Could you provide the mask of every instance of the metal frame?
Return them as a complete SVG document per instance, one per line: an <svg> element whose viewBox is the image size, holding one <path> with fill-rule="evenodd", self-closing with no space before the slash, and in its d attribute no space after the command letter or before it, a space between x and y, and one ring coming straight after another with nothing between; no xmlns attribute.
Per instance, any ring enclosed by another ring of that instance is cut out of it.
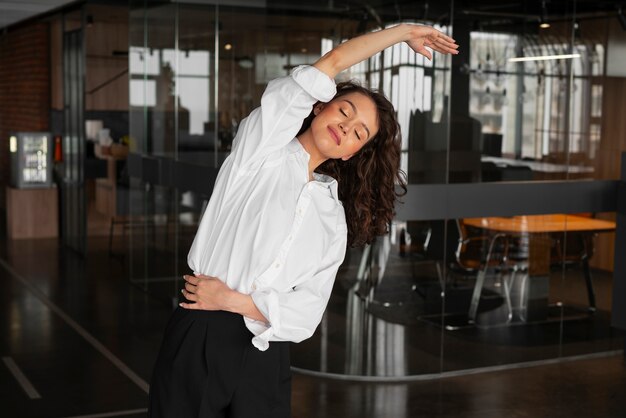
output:
<svg viewBox="0 0 626 418"><path fill-rule="evenodd" d="M82 256L86 255L87 248L86 206L86 196L84 184L85 141L84 122L85 68L84 45L84 24L78 29L66 32L64 14L62 32L63 48L64 135L63 150L63 163L60 182L61 186L61 229L62 242ZM80 8L83 23L85 16L84 8Z"/></svg>

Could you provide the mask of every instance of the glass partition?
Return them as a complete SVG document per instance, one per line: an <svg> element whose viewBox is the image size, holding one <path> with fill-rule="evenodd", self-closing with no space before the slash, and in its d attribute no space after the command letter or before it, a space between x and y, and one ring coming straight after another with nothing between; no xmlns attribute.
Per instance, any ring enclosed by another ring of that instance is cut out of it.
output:
<svg viewBox="0 0 626 418"><path fill-rule="evenodd" d="M561 338L562 356L581 355L604 351L608 352L623 349L623 333L611 327L612 273L614 256L613 251L604 251L603 248L614 248L610 243L615 242L615 213L578 213L576 218L568 218L562 232L555 235L555 242L551 250L552 270L550 279L555 281L549 292L557 296L550 300L550 305L559 307L563 322Z"/></svg>
<svg viewBox="0 0 626 418"><path fill-rule="evenodd" d="M600 140L600 122L602 115L602 82L605 43L588 20L578 20L575 13L575 2L557 2L537 10L525 4L507 7L506 11L481 14L477 12L469 31L470 52L468 62L462 64L463 73L468 73L469 117L479 129L478 139L472 141L480 150L480 181L514 181L584 179L596 178L593 161L597 154ZM539 18L545 15L554 17L544 22Z"/></svg>
<svg viewBox="0 0 626 418"><path fill-rule="evenodd" d="M156 296L170 301L175 307L183 274L187 273L186 254L193 238L203 203L209 197L179 189L173 180L177 163L181 162L209 166L217 165L216 97L215 18L215 8L165 2L159 3L151 2L149 9L141 2L131 3L129 61L130 83L130 130L138 153L147 159L140 169L147 177L131 179L130 216L126 226L130 232L130 279Z"/></svg>
<svg viewBox="0 0 626 418"><path fill-rule="evenodd" d="M177 135L176 129L177 103L175 87L175 69L173 65L172 53L176 48L178 5L167 2L153 2L148 8L142 2L131 3L130 18L129 73L130 130L137 152L150 158L150 164L158 166L158 158L175 159ZM177 237L169 236L174 190L163 185L157 175L150 178L132 178L130 182L130 192L135 198L130 200L128 225L130 244L130 279L159 298L171 298L174 292L175 285L177 253L170 250L177 245Z"/></svg>
<svg viewBox="0 0 626 418"><path fill-rule="evenodd" d="M132 179L128 225L130 278L152 295L176 304L183 274L189 273L185 258L210 193L210 184L203 188L185 172L207 173L206 184L227 156L240 121L256 107L268 82L301 64L309 64L336 45L356 35L402 22L426 23L452 35L461 46L461 53L454 57L435 55L433 62L415 54L404 44L395 46L341 73L336 80L353 79L384 92L395 106L402 131L402 166L410 185L441 187L444 208L446 187L459 184L522 181L531 182L616 178L599 160L609 158L606 143L604 68L607 45L599 30L606 18L579 19L571 2L550 2L551 11L524 5L466 7L466 3L395 5L351 6L230 1L226 4L132 1L131 5L129 58L131 132L141 163ZM505 217L476 215L458 219L424 219L420 216L393 222L387 234L365 248L349 249L338 275L325 317L312 338L292 347L292 363L298 370L365 377L396 377L427 375L612 350L621 346L610 326L610 280L612 268L612 214L517 214ZM589 283L597 286L594 308ZM550 21L550 28L539 28L542 19ZM502 206L494 194L493 207ZM548 201L554 197L528 195ZM467 207L477 204L469 197Z"/></svg>

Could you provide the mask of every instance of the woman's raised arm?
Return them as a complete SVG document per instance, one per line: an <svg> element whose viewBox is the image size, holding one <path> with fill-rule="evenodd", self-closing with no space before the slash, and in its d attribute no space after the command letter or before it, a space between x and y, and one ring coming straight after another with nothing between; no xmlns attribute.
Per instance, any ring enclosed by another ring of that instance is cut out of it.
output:
<svg viewBox="0 0 626 418"><path fill-rule="evenodd" d="M323 56L313 65L332 78L342 71L399 42L406 42L415 52L423 55L430 60L432 57L426 46L442 54L457 54L458 46L453 39L441 32L429 26L406 24L401 24L390 28L362 35L351 39L339 45Z"/></svg>

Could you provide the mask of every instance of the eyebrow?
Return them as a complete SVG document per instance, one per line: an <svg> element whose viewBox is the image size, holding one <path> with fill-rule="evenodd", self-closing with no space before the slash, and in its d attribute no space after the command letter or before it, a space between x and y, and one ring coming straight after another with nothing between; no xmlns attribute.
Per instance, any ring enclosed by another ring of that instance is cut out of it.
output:
<svg viewBox="0 0 626 418"><path fill-rule="evenodd" d="M354 103L347 99L343 99L343 101L348 103L352 108L355 114L358 113L357 110L356 105L355 107ZM370 138L371 136L371 135L370 131L365 123L362 123L362 124L368 135L367 138Z"/></svg>

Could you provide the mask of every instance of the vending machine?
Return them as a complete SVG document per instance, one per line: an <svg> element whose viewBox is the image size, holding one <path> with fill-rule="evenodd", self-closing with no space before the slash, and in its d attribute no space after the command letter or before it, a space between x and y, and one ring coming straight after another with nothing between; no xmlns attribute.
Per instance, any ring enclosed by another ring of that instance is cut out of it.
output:
<svg viewBox="0 0 626 418"><path fill-rule="evenodd" d="M18 132L10 135L9 141L10 153L11 173L10 186L18 189L33 188L48 188L52 186L52 171L53 167L52 154L52 138L49 132Z"/></svg>

